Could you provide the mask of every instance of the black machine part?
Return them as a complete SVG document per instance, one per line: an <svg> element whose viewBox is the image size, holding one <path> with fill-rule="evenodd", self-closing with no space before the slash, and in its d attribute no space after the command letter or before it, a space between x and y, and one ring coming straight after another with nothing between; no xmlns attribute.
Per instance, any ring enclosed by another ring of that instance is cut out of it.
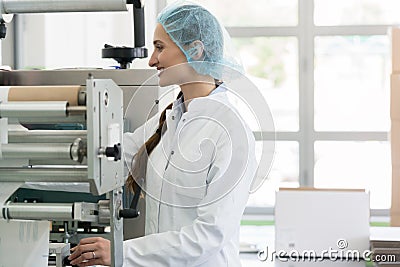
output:
<svg viewBox="0 0 400 267"><path fill-rule="evenodd" d="M132 4L135 6L133 7L139 8L143 7L143 3L142 2L144 1L138 0L127 0L127 4Z"/></svg>
<svg viewBox="0 0 400 267"><path fill-rule="evenodd" d="M139 58L146 58L148 55L148 51L146 48L142 47L137 47L133 48L127 47L116 47L106 44L105 44L103 49L102 50L102 58L112 58L117 61L120 65L120 69L125 69L129 68L129 65L134 59Z"/></svg>
<svg viewBox="0 0 400 267"><path fill-rule="evenodd" d="M112 147L106 147L105 154L108 157L113 157L115 162L121 160L121 153L122 155L121 149L121 145L119 142L118 144L114 144L114 146Z"/></svg>
<svg viewBox="0 0 400 267"><path fill-rule="evenodd" d="M70 261L71 262L68 258L69 257L65 257L63 260L62 264L64 265L62 266L66 266L79 267L76 265L71 265Z"/></svg>
<svg viewBox="0 0 400 267"><path fill-rule="evenodd" d="M4 39L6 36L6 31L7 29L4 21L3 20L0 24L0 39Z"/></svg>
<svg viewBox="0 0 400 267"><path fill-rule="evenodd" d="M129 4L133 4L134 8L133 10L134 28L134 40L135 46L134 48L128 47L116 47L106 44L102 50L102 58L112 58L117 61L120 65L120 69L127 69L132 61L137 58L146 58L148 55L148 50L144 47L145 43L145 37L144 14L144 9L142 4L140 0L128 0L127 3Z"/></svg>
<svg viewBox="0 0 400 267"><path fill-rule="evenodd" d="M144 184L144 179L140 179L142 180L138 183L137 191L134 192L134 195L129 208L127 209L123 209L119 210L119 217L122 218L135 218L139 216L140 214L140 212L138 208L138 205L141 193L141 188Z"/></svg>

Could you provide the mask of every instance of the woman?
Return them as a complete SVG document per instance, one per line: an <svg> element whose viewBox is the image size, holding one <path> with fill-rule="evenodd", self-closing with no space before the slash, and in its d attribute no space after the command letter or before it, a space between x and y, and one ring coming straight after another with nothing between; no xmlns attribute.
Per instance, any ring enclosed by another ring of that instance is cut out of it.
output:
<svg viewBox="0 0 400 267"><path fill-rule="evenodd" d="M226 85L220 80L239 73L240 65L227 52L227 39L223 29L214 16L202 7L194 4L176 4L167 7L158 17L158 23L154 33L154 51L149 61L149 66L159 69L159 82L161 86L176 84L180 85L181 91L177 99L159 116L155 116L133 133L127 133L124 137L124 150L126 161L133 162L131 173L127 181L127 186L135 191L139 183L144 188L146 200L146 235L140 238L124 241L124 266L240 266L239 251L239 234L240 222L249 194L250 186L256 172L255 145L254 137L233 106L228 100ZM82 240L70 256L71 263L83 266L110 264L110 242L102 238L88 238Z"/></svg>

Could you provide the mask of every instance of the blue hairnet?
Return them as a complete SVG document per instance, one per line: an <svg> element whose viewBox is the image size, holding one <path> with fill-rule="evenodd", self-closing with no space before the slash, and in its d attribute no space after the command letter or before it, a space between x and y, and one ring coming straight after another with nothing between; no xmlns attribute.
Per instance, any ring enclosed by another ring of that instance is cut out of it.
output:
<svg viewBox="0 0 400 267"><path fill-rule="evenodd" d="M232 77L232 73L244 73L240 60L235 57L236 55L233 51L232 43L228 34L224 28L214 16L208 10L201 6L187 1L179 1L167 6L158 16L157 20L163 27L169 36L185 55L189 64L200 74L209 75L216 79L220 80ZM199 45L204 50L201 59L194 59L199 50Z"/></svg>

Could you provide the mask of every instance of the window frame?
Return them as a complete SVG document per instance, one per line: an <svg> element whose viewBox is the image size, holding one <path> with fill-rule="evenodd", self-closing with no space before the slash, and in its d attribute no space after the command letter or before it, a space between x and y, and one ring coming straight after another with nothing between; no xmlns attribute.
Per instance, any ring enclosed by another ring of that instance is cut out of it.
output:
<svg viewBox="0 0 400 267"><path fill-rule="evenodd" d="M246 27L225 27L232 38L271 37L295 37L298 39L299 71L299 131L295 132L277 131L275 137L277 141L295 141L299 143L299 182L300 186L309 187L314 185L314 155L315 157L314 144L317 141L388 141L388 132L374 131L353 131L349 132L331 131L315 131L314 124L314 62L315 50L314 43L315 37L321 36L372 35L387 35L388 29L391 25L363 25L317 26L314 22L314 0L298 0L298 26ZM274 207L261 207L247 206L245 210L245 215L273 215L274 211ZM371 209L371 216L389 216L391 209ZM267 140L272 134L265 132L254 132L257 141ZM158 5L159 13L165 5L166 7L166 0L161 0ZM262 135L264 139L260 139Z"/></svg>

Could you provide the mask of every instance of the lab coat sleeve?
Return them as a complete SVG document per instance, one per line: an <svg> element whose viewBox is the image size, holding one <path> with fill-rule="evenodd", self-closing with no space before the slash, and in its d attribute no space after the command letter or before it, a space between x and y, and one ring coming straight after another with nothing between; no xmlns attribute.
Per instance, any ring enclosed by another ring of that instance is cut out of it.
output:
<svg viewBox="0 0 400 267"><path fill-rule="evenodd" d="M155 130L157 129L158 123L159 113L151 118L144 124L136 129L134 132L130 132L124 133L123 138L123 153L125 165L124 163L124 169L125 177L127 177L130 170L134 162L134 156L142 145L147 141L150 136L154 134Z"/></svg>
<svg viewBox="0 0 400 267"><path fill-rule="evenodd" d="M240 220L247 202L251 183L256 171L256 162L254 148L254 139L251 133L247 133L248 143L244 140L232 147L226 138L218 143L216 149L217 153L214 161L209 171L209 184L206 196L197 209L197 217L191 225L184 226L178 231L170 231L146 236L124 242L124 266L195 266L206 262L223 248L231 239L240 226ZM228 153L227 149L234 152L235 157L227 157ZM241 173L237 183L233 182L237 173ZM227 186L235 184L232 190L227 190ZM238 169L238 165L243 167L242 173Z"/></svg>

